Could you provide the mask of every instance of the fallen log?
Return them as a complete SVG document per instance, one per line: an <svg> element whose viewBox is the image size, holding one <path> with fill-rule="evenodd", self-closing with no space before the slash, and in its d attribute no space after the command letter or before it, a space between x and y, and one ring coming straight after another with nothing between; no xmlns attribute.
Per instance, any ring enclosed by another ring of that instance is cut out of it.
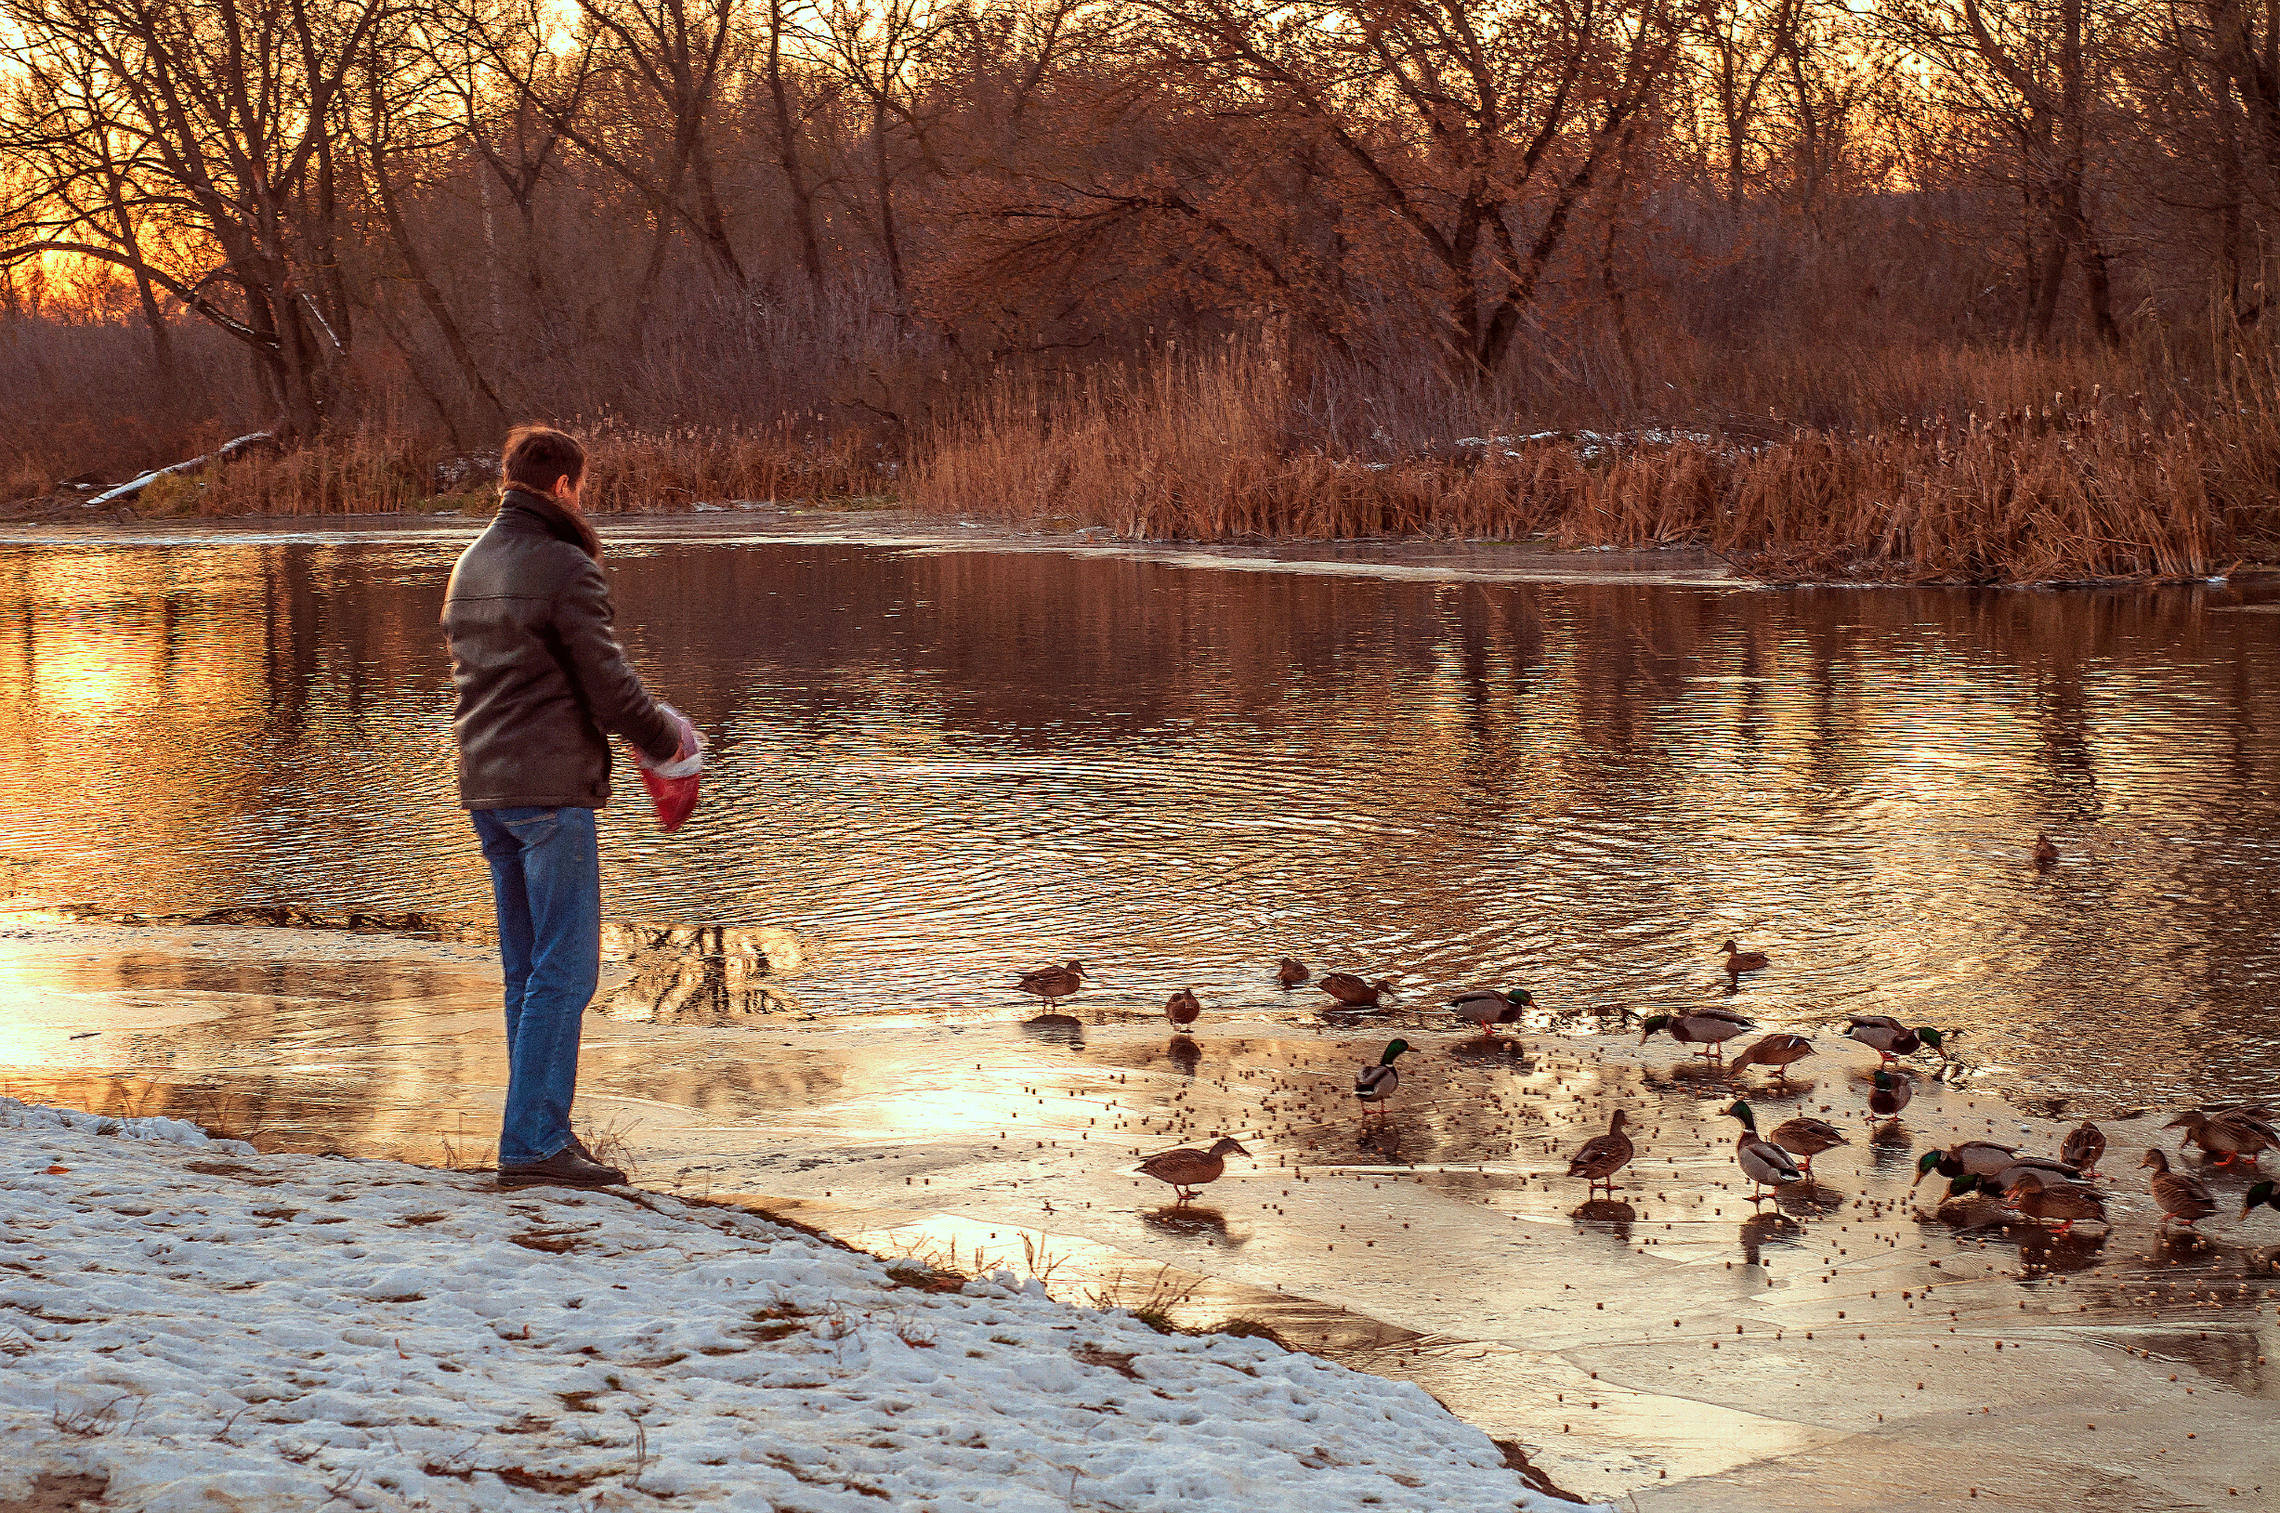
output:
<svg viewBox="0 0 2280 1513"><path fill-rule="evenodd" d="M81 507L93 509L131 499L162 477L190 472L212 463L230 460L252 447L274 441L274 432L265 430L236 438L206 454L185 461L155 469L84 501Z"/></svg>

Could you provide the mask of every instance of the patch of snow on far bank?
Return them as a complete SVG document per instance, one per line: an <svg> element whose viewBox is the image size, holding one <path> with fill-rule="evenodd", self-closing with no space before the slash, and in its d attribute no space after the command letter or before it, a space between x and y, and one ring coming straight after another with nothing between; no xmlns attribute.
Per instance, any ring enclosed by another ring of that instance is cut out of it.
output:
<svg viewBox="0 0 2280 1513"><path fill-rule="evenodd" d="M165 1120L106 1121L8 1101L0 1110L0 1504L25 1497L39 1474L107 1477L106 1505L158 1513L195 1509L636 1507L778 1510L1150 1510L1243 1513L1265 1508L1466 1510L1569 1509L1527 1492L1488 1439L1421 1391L1251 1339L1159 1335L1129 1316L1059 1305L1004 1273L948 1293L901 1285L886 1265L747 1214L648 1196L497 1191L489 1179L385 1163L261 1155Z"/></svg>

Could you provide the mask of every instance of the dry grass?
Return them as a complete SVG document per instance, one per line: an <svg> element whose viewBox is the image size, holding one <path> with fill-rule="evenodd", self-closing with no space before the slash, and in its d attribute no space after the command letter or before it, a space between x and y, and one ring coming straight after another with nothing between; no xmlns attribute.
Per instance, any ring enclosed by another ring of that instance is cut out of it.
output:
<svg viewBox="0 0 2280 1513"><path fill-rule="evenodd" d="M2272 481L2280 461L2280 386L2269 363L2227 375L2212 422L2162 415L2097 383L2010 408L1853 431L1799 430L1772 440L1722 431L1640 432L1618 445L1568 436L1441 449L1446 455L1380 461L1309 440L1295 423L1288 366L1272 345L1230 345L1133 374L1099 370L1056 387L1011 383L949 428L919 458L909 490L920 505L972 516L1093 523L1133 539L1544 538L1563 547L1703 545L1768 576L1980 581L2202 576L2269 550L2276 535ZM2035 380L2016 353L1990 356L1978 393L2024 393ZM1901 386L1969 395L1961 359L1950 355Z"/></svg>

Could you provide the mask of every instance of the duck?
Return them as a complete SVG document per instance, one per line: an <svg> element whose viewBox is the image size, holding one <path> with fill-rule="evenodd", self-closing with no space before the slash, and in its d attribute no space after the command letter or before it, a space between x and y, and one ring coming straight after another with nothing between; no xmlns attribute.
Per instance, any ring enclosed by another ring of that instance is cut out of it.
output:
<svg viewBox="0 0 2280 1513"><path fill-rule="evenodd" d="M1478 1024L1484 1037L1493 1037L1496 1025L1518 1023L1522 1012L1534 1003L1533 995L1524 989L1503 990L1477 989L1462 993L1447 1001L1459 1017Z"/></svg>
<svg viewBox="0 0 2280 1513"><path fill-rule="evenodd" d="M2244 1198L2240 1217L2244 1223L2257 1206L2266 1206L2280 1213L2280 1186L2269 1180L2258 1182L2249 1188Z"/></svg>
<svg viewBox="0 0 2280 1513"><path fill-rule="evenodd" d="M1944 1148L1926 1151L1918 1161L1916 1178L1911 1182L1911 1190L1935 1170L1952 1180L1968 1176L1991 1178L2017 1163L2020 1157L2015 1147L1984 1140L1970 1140Z"/></svg>
<svg viewBox="0 0 2280 1513"><path fill-rule="evenodd" d="M2039 870L2047 870L2056 865L2060 858L2059 847L2043 832L2038 832L2036 842L2032 854L2033 865Z"/></svg>
<svg viewBox="0 0 2280 1513"><path fill-rule="evenodd" d="M1195 1197L1195 1190L1216 1180L1224 1173L1227 1156L1234 1155L1250 1156L1248 1150L1233 1138L1221 1137L1207 1149L1187 1147L1169 1150L1147 1158L1135 1170L1174 1187L1176 1202L1185 1203Z"/></svg>
<svg viewBox="0 0 2280 1513"><path fill-rule="evenodd" d="M2047 1185L2060 1182L2084 1182L2084 1175L2077 1167L2060 1159L2031 1156L2019 1156L2001 1169L1992 1179L1993 1186L2006 1192L2022 1184Z"/></svg>
<svg viewBox="0 0 2280 1513"><path fill-rule="evenodd" d="M1728 938L1719 949L1724 953L1726 970L1730 978L1746 973L1763 970L1770 966L1770 959L1766 953L1756 950L1743 951L1734 938Z"/></svg>
<svg viewBox="0 0 2280 1513"><path fill-rule="evenodd" d="M1600 1187L1605 1187L1611 1200L1615 1187L1613 1176L1631 1161L1635 1153L1634 1143L1624 1131L1628 1119L1625 1111L1618 1109L1613 1112L1607 1132L1586 1142L1571 1159L1567 1174L1570 1178L1580 1175L1588 1179L1587 1198Z"/></svg>
<svg viewBox="0 0 2280 1513"><path fill-rule="evenodd" d="M1657 1032L1666 1031L1679 1043L1706 1046L1705 1050L1695 1053L1723 1064L1722 1043L1757 1027L1756 1021L1730 1010L1714 1008L1692 1011L1676 1015L1656 1014L1643 1021L1642 1046Z"/></svg>
<svg viewBox="0 0 2280 1513"><path fill-rule="evenodd" d="M1280 959L1277 974L1277 979L1281 987L1287 990L1303 985L1309 981L1311 974L1306 965L1297 959L1286 955Z"/></svg>
<svg viewBox="0 0 2280 1513"><path fill-rule="evenodd" d="M2214 1213L2216 1206L2210 1191L2197 1177L2185 1172L2171 1170L2167 1153L2157 1147L2147 1150L2140 1164L2141 1168L2152 1167L2153 1175L2149 1181L2150 1189L2165 1213L2160 1226L2164 1231L2173 1220L2190 1229L2197 1221Z"/></svg>
<svg viewBox="0 0 2280 1513"><path fill-rule="evenodd" d="M2063 1236L2077 1223L2087 1221L2106 1223L2107 1219L2102 1200L2094 1188L2080 1182L2023 1180L2003 1193L2014 1209L2024 1216L2045 1223L2057 1221L2058 1226L2054 1233Z"/></svg>
<svg viewBox="0 0 2280 1513"><path fill-rule="evenodd" d="M1770 1186L1776 1190L1803 1181L1803 1175L1789 1153L1780 1146L1758 1135L1753 1111L1745 1101L1737 1100L1722 1113L1741 1121L1742 1128L1735 1145L1735 1158L1744 1175L1751 1179L1754 1189ZM1752 1202L1759 1201L1765 1194L1753 1189Z"/></svg>
<svg viewBox="0 0 2280 1513"><path fill-rule="evenodd" d="M2086 1176L2095 1174L2096 1167L2107 1147L2106 1137L2094 1122L2086 1117L2081 1124L2065 1136L2060 1148L2059 1156L2061 1160L2076 1168Z"/></svg>
<svg viewBox="0 0 2280 1513"><path fill-rule="evenodd" d="M2215 1111L2197 1109L2185 1111L2165 1125L2164 1129L2184 1128L2186 1139L2198 1145L2221 1166L2228 1166L2245 1157L2253 1167L2264 1149L2280 1146L2280 1133L2252 1106L2223 1106Z"/></svg>
<svg viewBox="0 0 2280 1513"><path fill-rule="evenodd" d="M1836 1146L1850 1143L1848 1138L1834 1126L1815 1118L1800 1116L1788 1120L1772 1129L1770 1138L1773 1142L1800 1159L1804 1176L1812 1178L1812 1157Z"/></svg>
<svg viewBox="0 0 2280 1513"><path fill-rule="evenodd" d="M1773 1067L1778 1081L1787 1084L1787 1066L1816 1053L1812 1044L1805 1036L1784 1032L1776 1032L1762 1037L1740 1052L1730 1066L1737 1073L1754 1064Z"/></svg>
<svg viewBox="0 0 2280 1513"><path fill-rule="evenodd" d="M1354 1086L1354 1093L1365 1116L1372 1107L1380 1109L1398 1088L1399 1074L1394 1064L1397 1058L1413 1049L1405 1039L1397 1038L1389 1042L1378 1062L1364 1067L1357 1075Z"/></svg>
<svg viewBox="0 0 2280 1513"><path fill-rule="evenodd" d="M1928 1027L1909 1028L1890 1016L1868 1015L1848 1017L1845 1036L1878 1052L1884 1064L1890 1064L1925 1047L1941 1050L1944 1056L1944 1041L1951 1033Z"/></svg>
<svg viewBox="0 0 2280 1513"><path fill-rule="evenodd" d="M1382 980L1373 984L1352 973L1335 972L1324 975L1317 984L1320 989L1342 1004L1351 1007L1378 1007L1382 995L1392 991L1392 983Z"/></svg>
<svg viewBox="0 0 2280 1513"><path fill-rule="evenodd" d="M1079 992L1086 976L1084 968L1079 961L1072 959L1064 966L1039 969L1020 974L1016 985L1019 990L1036 995L1048 1001L1072 996Z"/></svg>
<svg viewBox="0 0 2280 1513"><path fill-rule="evenodd" d="M1913 1099L1914 1080L1904 1073L1897 1074L1879 1068L1873 1075L1873 1086L1868 1098L1868 1114L1871 1120L1891 1120L1897 1118Z"/></svg>
<svg viewBox="0 0 2280 1513"><path fill-rule="evenodd" d="M1200 1016L1201 1004L1192 988L1185 988L1169 996L1165 1008L1166 1019L1178 1030L1184 1033Z"/></svg>

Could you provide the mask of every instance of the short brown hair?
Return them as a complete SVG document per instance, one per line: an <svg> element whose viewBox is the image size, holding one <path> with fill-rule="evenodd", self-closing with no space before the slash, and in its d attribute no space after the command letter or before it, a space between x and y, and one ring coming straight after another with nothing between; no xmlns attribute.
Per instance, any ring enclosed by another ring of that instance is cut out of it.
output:
<svg viewBox="0 0 2280 1513"><path fill-rule="evenodd" d="M524 425L510 431L501 453L501 478L509 486L519 486L541 494L549 493L558 479L567 478L574 485L581 480L587 456L581 443L565 432L542 425Z"/></svg>

